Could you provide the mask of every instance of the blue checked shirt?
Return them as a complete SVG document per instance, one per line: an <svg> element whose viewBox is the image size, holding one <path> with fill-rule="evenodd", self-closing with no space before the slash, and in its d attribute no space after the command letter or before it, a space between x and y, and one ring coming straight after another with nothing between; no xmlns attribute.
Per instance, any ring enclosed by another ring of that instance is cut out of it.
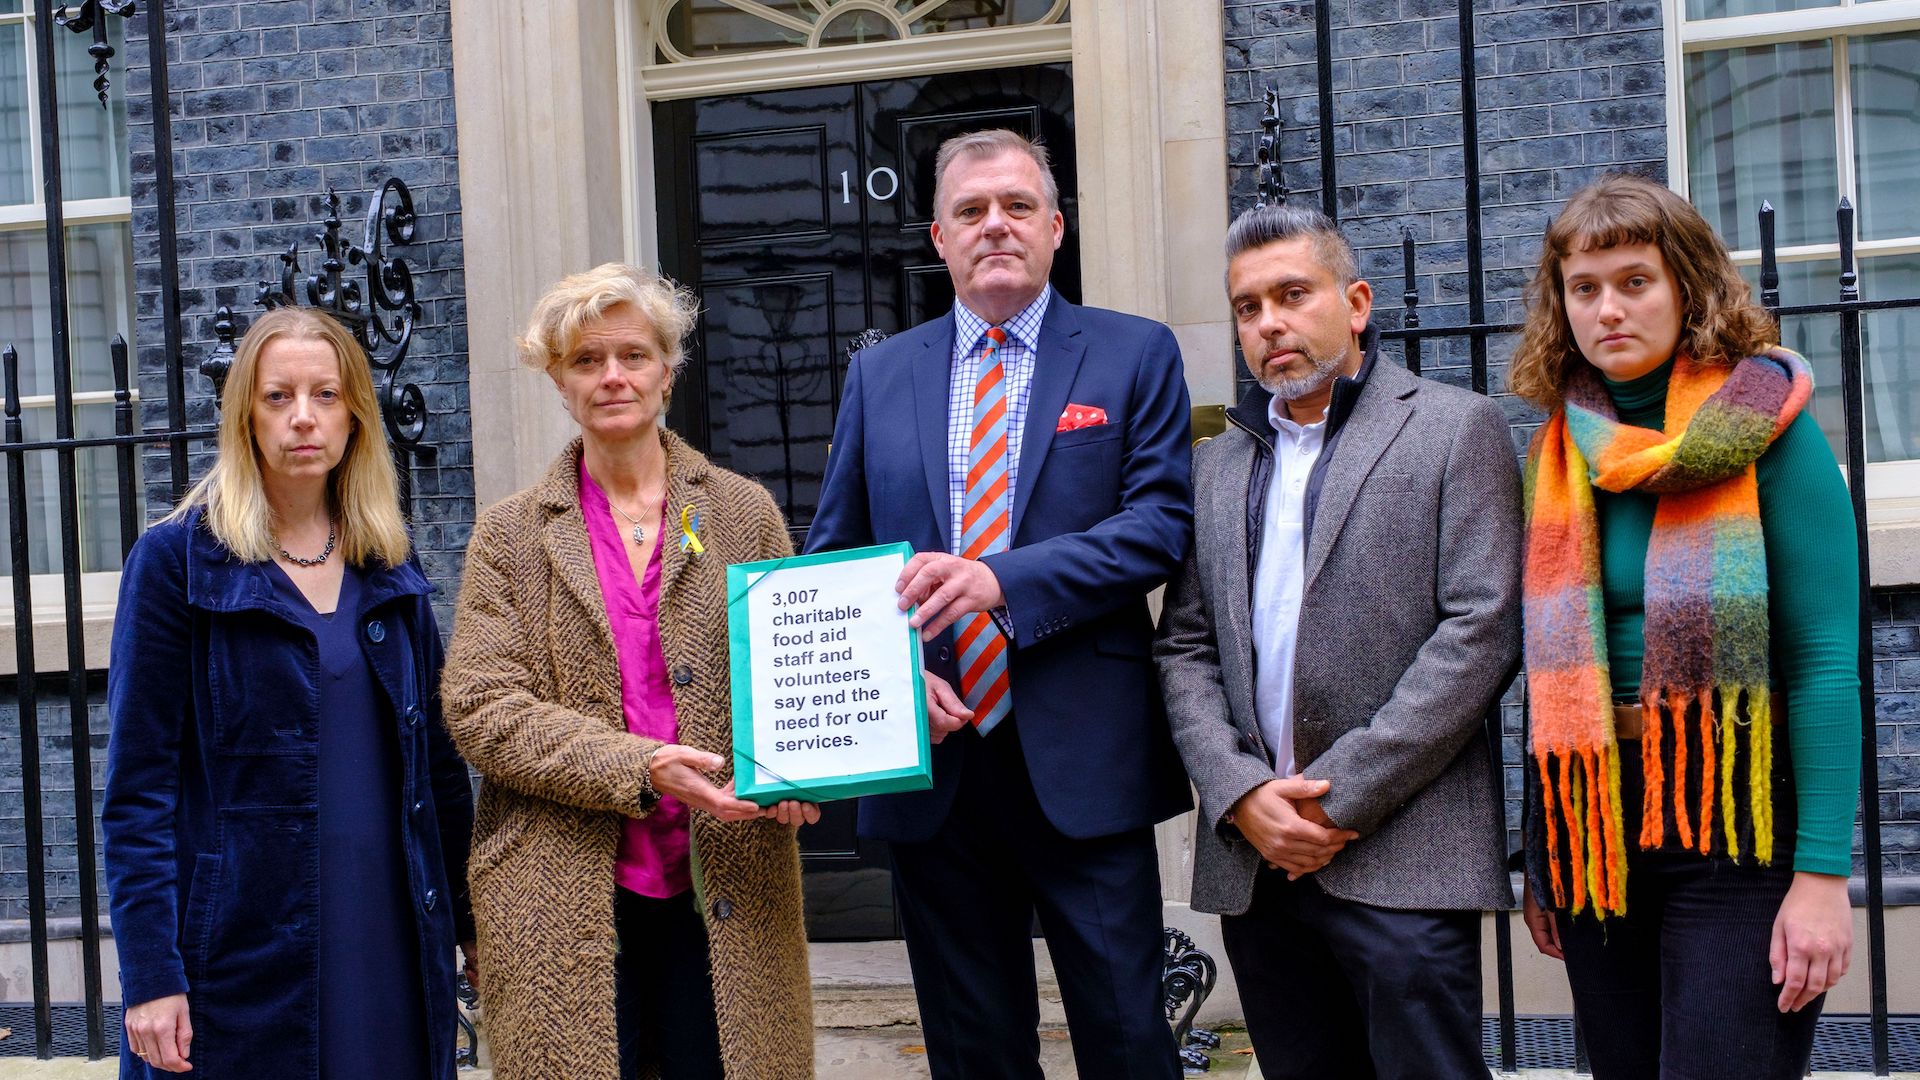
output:
<svg viewBox="0 0 1920 1080"><path fill-rule="evenodd" d="M948 463L950 506L950 549L953 554L961 553L962 526L973 416L973 400L990 324L956 300L953 312L956 326L949 403ZM1014 504L1024 424L1028 406L1038 337L1052 293L1048 284L1035 300L1001 326L1008 338L1001 348L1007 407L1007 499L1009 510Z"/></svg>

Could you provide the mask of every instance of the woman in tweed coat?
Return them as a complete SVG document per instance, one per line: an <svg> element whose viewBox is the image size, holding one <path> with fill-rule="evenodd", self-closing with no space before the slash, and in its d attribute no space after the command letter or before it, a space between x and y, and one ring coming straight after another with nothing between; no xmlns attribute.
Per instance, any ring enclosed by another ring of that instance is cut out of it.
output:
<svg viewBox="0 0 1920 1080"><path fill-rule="evenodd" d="M817 808L792 802L765 810L733 796L725 566L792 553L783 518L765 489L708 461L660 424L695 311L690 295L653 274L612 263L561 282L539 304L520 348L523 362L550 375L582 432L536 484L485 511L468 551L443 687L446 721L457 745L482 775L469 877L479 938L481 992L496 1076L504 1080L611 1080L645 1076L791 1079L812 1076L812 1018L794 825L817 817Z"/></svg>

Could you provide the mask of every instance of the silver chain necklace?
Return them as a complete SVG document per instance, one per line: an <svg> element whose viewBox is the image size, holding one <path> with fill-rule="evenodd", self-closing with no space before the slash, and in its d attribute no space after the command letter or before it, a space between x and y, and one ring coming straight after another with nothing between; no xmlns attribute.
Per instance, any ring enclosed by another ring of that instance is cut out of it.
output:
<svg viewBox="0 0 1920 1080"><path fill-rule="evenodd" d="M646 540L645 528L640 519L614 504L609 495L608 502L609 506L633 525L630 534L636 546L644 547Z"/></svg>
<svg viewBox="0 0 1920 1080"><path fill-rule="evenodd" d="M305 558L291 554L286 548L281 547L278 552L284 559L298 566L307 567L315 566L325 563L335 549L337 537L336 523L330 517L329 522L329 534L324 548L318 556L311 558Z"/></svg>

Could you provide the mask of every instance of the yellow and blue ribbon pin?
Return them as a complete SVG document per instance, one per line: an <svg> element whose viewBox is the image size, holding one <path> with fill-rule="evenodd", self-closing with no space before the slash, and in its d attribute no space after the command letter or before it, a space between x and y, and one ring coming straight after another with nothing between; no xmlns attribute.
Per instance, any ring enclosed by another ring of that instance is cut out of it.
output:
<svg viewBox="0 0 1920 1080"><path fill-rule="evenodd" d="M680 547L683 552L689 551L695 556L703 554L705 549L697 534L702 525L699 513L691 503L683 506L681 516L681 528Z"/></svg>

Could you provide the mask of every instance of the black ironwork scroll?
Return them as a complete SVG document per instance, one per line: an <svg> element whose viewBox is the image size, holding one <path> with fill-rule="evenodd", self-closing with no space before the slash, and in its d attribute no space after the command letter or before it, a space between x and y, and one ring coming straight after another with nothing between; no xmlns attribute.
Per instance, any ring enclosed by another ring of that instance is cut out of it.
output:
<svg viewBox="0 0 1920 1080"><path fill-rule="evenodd" d="M87 50L94 62L95 78L92 85L103 108L107 106L109 60L116 54L107 39L106 16L131 17L137 9L133 0L83 0L77 10L63 6L54 17L55 24L75 33L91 33L93 39Z"/></svg>
<svg viewBox="0 0 1920 1080"><path fill-rule="evenodd" d="M407 356L421 312L410 265L390 248L413 243L417 219L411 194L404 181L390 177L369 200L359 243L342 238L341 198L331 189L324 199L325 217L312 239L322 252L318 267L303 271L298 241L280 253L281 271L277 282L260 282L256 299L266 309L296 305L322 309L346 326L363 347L375 376L383 421L401 473L403 503L411 507L410 458L422 455L428 410L421 387L400 377L397 371ZM232 362L234 341L242 330L230 306L217 309L213 328L219 345L199 365L220 394Z"/></svg>
<svg viewBox="0 0 1920 1080"><path fill-rule="evenodd" d="M1280 96L1277 86L1270 86L1264 94L1265 111L1260 122L1263 129L1256 151L1258 174L1256 205L1284 205L1290 193L1286 187L1282 173L1278 135L1282 122L1279 113Z"/></svg>
<svg viewBox="0 0 1920 1080"><path fill-rule="evenodd" d="M1217 1033L1194 1026L1199 1011L1214 989L1218 975L1217 963L1209 954L1197 947L1190 936L1175 927L1163 927L1164 954L1163 985L1163 1005L1168 1022L1173 1025L1173 1033L1183 1071L1191 1074L1209 1071L1211 1064L1208 1051L1220 1048L1221 1041Z"/></svg>

